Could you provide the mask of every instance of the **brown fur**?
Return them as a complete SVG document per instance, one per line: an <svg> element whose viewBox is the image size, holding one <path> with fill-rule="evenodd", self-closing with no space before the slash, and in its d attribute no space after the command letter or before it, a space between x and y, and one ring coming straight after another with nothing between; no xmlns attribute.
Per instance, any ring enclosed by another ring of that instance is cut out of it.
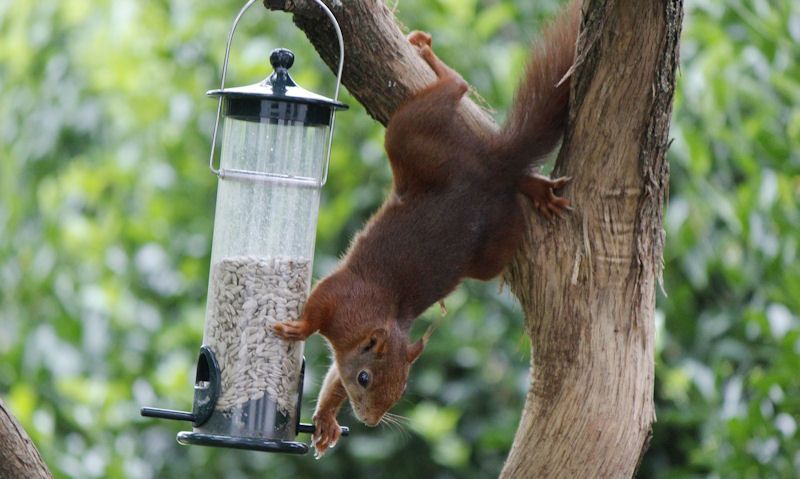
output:
<svg viewBox="0 0 800 479"><path fill-rule="evenodd" d="M374 427L403 394L411 364L422 352L424 341L407 342L412 323L424 310L450 293L466 277L486 280L495 277L508 265L520 243L525 226L522 200L526 195L540 212L548 218L568 208L568 202L552 193L570 180L566 178L555 180L527 173L558 143L566 120L569 95L569 80L555 87L572 65L578 28L579 5L575 2L554 22L534 51L506 127L488 140L471 132L457 114L458 104L469 88L465 81L432 53L429 34L414 31L408 38L439 77L436 82L414 95L391 116L384 140L394 178L393 189L381 208L359 234L337 270L318 284L310 296L300 321L277 324L274 330L285 339L301 340L318 331L329 340L335 361L326 377L314 417L317 430L313 439L319 455L334 445L340 434L335 416L347 396L358 419ZM359 386L358 378L363 371L369 375L368 387Z"/></svg>

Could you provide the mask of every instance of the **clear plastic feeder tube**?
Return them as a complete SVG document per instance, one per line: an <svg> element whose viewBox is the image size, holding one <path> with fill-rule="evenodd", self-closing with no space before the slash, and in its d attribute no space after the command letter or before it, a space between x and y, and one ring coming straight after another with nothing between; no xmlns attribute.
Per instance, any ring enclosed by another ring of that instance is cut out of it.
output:
<svg viewBox="0 0 800 479"><path fill-rule="evenodd" d="M298 319L310 289L319 200L329 130L327 125L304 125L302 121L266 119L246 121L226 116L223 128L219 182L215 218L204 342L215 354L220 369L221 387L212 418L195 431L232 436L293 440L296 432L299 380L303 342L284 342L273 334L271 324ZM251 172L242 176L236 172Z"/></svg>

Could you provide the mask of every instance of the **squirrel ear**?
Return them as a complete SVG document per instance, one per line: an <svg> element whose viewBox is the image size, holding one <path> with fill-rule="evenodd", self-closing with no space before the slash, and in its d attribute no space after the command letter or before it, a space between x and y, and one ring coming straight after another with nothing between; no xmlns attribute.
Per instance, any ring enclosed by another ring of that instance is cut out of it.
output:
<svg viewBox="0 0 800 479"><path fill-rule="evenodd" d="M426 341L423 338L410 345L407 351L407 356L406 358L408 363L411 364L415 362L421 354L424 349Z"/></svg>
<svg viewBox="0 0 800 479"><path fill-rule="evenodd" d="M372 351L380 358L387 351L387 344L388 332L385 328L381 327L372 330L369 334L362 342L360 346L361 352L364 353Z"/></svg>

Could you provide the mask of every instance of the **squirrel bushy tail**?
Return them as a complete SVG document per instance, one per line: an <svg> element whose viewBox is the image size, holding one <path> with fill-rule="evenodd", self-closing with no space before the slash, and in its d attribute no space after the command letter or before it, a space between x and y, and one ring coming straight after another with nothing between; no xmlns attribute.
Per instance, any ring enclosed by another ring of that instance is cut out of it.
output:
<svg viewBox="0 0 800 479"><path fill-rule="evenodd" d="M564 78L574 62L577 36L580 28L580 1L573 0L550 24L532 47L532 52L509 112L508 119L500 133L500 159L503 163L502 168L515 175L529 167L541 165L550 151L554 148L560 139L567 121L570 87L570 80Z"/></svg>

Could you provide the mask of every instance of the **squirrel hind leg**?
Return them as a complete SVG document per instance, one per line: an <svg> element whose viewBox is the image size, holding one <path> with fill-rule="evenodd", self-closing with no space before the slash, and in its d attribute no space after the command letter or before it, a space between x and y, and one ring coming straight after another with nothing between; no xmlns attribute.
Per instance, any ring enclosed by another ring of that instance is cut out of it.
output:
<svg viewBox="0 0 800 479"><path fill-rule="evenodd" d="M413 31L407 36L408 40L417 50L419 54L428 64L440 80L451 80L456 86L461 96L468 91L469 87L465 80L461 76L461 75L446 64L432 51L432 38L430 34L420 31Z"/></svg>
<svg viewBox="0 0 800 479"><path fill-rule="evenodd" d="M554 191L563 187L571 181L572 177L562 177L551 180L550 178L537 174L529 174L522 178L518 185L520 191L531 200L535 209L545 218L550 219L554 216L563 217L565 211L572 210L568 199L556 195Z"/></svg>
<svg viewBox="0 0 800 479"><path fill-rule="evenodd" d="M522 212L521 199L515 196L508 203L502 204L498 207L498 211L502 211L502 213L495 212L492 216L497 220L487 227L488 234L482 245L473 258L466 272L467 277L485 281L492 279L501 273L513 259L523 238L526 223Z"/></svg>

